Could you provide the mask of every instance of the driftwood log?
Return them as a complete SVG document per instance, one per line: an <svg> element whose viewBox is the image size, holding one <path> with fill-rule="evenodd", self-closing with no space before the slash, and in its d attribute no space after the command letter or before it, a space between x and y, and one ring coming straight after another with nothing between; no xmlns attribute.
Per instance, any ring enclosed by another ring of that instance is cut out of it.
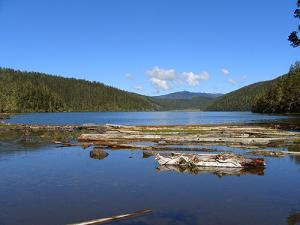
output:
<svg viewBox="0 0 300 225"><path fill-rule="evenodd" d="M264 159L260 158L245 158L244 156L230 153L222 154L181 154L175 153L171 156L162 156L159 154L154 158L158 161L159 165L168 165L186 167L194 168L195 167L220 167L235 168L254 167L258 167L265 166Z"/></svg>
<svg viewBox="0 0 300 225"><path fill-rule="evenodd" d="M90 221L76 223L70 224L68 225L91 225L102 224L106 223L111 222L128 219L131 218L145 214L152 212L152 210L148 209L144 210L142 210L131 213L114 216L106 218L92 220Z"/></svg>
<svg viewBox="0 0 300 225"><path fill-rule="evenodd" d="M173 172L191 174L196 175L207 174L207 173L215 175L219 177L230 176L255 175L259 175L258 176L264 175L264 167L258 167L240 168L236 168L216 167L186 167L182 166L166 165L160 165L156 168L157 172Z"/></svg>

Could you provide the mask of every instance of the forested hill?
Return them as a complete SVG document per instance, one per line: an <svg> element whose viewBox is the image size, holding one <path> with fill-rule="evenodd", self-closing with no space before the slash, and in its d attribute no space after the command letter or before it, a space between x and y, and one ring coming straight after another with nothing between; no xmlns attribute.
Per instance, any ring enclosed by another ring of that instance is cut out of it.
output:
<svg viewBox="0 0 300 225"><path fill-rule="evenodd" d="M268 90L266 94L260 97L254 104L252 108L252 112L267 113L300 113L300 61L291 67L290 71L287 75L279 77L272 85Z"/></svg>
<svg viewBox="0 0 300 225"><path fill-rule="evenodd" d="M71 111L146 111L159 109L159 106L147 97L117 89L100 83L49 75L41 73L31 72L23 72L4 68L0 68L0 112L48 112Z"/></svg>
<svg viewBox="0 0 300 225"><path fill-rule="evenodd" d="M252 106L255 101L262 96L266 94L268 90L274 81L275 80L270 80L272 81L267 81L255 83L248 86L246 86L235 91L229 93L218 98L209 105L206 110L211 111L251 111Z"/></svg>
<svg viewBox="0 0 300 225"><path fill-rule="evenodd" d="M244 87L240 89L227 94L218 98L210 104L207 108L208 111L250 111L262 113L300 113L300 62L296 62L295 64L291 66L290 70L288 73L273 80L262 82L257 83Z"/></svg>

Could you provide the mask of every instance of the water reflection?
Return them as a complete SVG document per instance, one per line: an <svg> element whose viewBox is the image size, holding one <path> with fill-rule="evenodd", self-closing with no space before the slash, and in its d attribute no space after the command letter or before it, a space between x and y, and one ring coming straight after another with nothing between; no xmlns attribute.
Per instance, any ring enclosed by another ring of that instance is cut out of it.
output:
<svg viewBox="0 0 300 225"><path fill-rule="evenodd" d="M189 167L184 167L168 165L161 165L156 168L157 172L163 172L168 171L182 173L197 175L205 174L208 173L213 174L219 177L230 176L255 175L262 176L264 175L264 167L250 168L230 168L210 167L197 167L193 168Z"/></svg>
<svg viewBox="0 0 300 225"><path fill-rule="evenodd" d="M291 161L298 165L300 165L300 144L295 144L293 145L288 147L288 151L295 152L299 152L299 155L290 155L290 157Z"/></svg>
<svg viewBox="0 0 300 225"><path fill-rule="evenodd" d="M17 140L15 141L0 141L0 158L5 156L18 154L22 152L28 152L41 150L45 145L45 143L35 142L28 141L22 140Z"/></svg>
<svg viewBox="0 0 300 225"><path fill-rule="evenodd" d="M119 222L115 224L122 225L128 224L135 225L154 225L152 224L159 225L191 225L200 224L201 220L201 216L197 210L193 211L195 210L184 210L179 211L175 210L171 210L173 211L161 212L156 212L149 214L151 215L140 217L135 219Z"/></svg>
<svg viewBox="0 0 300 225"><path fill-rule="evenodd" d="M109 154L102 148L95 147L94 149L90 151L90 158L96 159L98 160L102 160L106 158Z"/></svg>
<svg viewBox="0 0 300 225"><path fill-rule="evenodd" d="M300 155L291 155L290 157L291 161L298 165L300 165Z"/></svg>
<svg viewBox="0 0 300 225"><path fill-rule="evenodd" d="M298 211L299 212L294 212L289 215L287 219L287 221L288 225L299 225L300 223L300 212Z"/></svg>

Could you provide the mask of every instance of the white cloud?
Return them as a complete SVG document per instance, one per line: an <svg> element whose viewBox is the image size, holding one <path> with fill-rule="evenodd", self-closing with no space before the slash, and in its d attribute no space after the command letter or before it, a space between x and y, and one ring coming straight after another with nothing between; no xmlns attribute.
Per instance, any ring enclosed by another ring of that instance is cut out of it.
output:
<svg viewBox="0 0 300 225"><path fill-rule="evenodd" d="M174 69L164 69L157 66L155 66L150 70L146 71L146 73L150 78L150 82L154 85L158 92L161 90L169 90L171 85L170 82L174 82L177 79L176 72Z"/></svg>
<svg viewBox="0 0 300 225"><path fill-rule="evenodd" d="M208 80L210 77L209 73L208 72L204 72L200 74L196 74L192 72L183 72L182 74L184 78L188 84L188 85L192 86L196 86L199 85L200 81L204 80Z"/></svg>
<svg viewBox="0 0 300 225"><path fill-rule="evenodd" d="M134 87L135 90L140 91L144 90L143 86L139 85L138 85Z"/></svg>
<svg viewBox="0 0 300 225"><path fill-rule="evenodd" d="M228 69L223 68L222 70L221 68L221 72L224 73L222 74L226 76L230 74L228 73L230 73Z"/></svg>
<svg viewBox="0 0 300 225"><path fill-rule="evenodd" d="M170 87L166 80L162 80L154 77L153 76L150 80L152 84L156 87L158 91L161 90L169 90Z"/></svg>
<svg viewBox="0 0 300 225"><path fill-rule="evenodd" d="M228 79L228 83L232 84L233 85L237 83L236 80L230 79Z"/></svg>
<svg viewBox="0 0 300 225"><path fill-rule="evenodd" d="M133 75L130 73L126 73L125 76L126 79L129 80L133 80Z"/></svg>
<svg viewBox="0 0 300 225"><path fill-rule="evenodd" d="M146 72L149 77L154 78L161 80L175 80L176 78L176 71L173 69L164 69L160 68L157 66L156 66L151 70L149 70Z"/></svg>
<svg viewBox="0 0 300 225"><path fill-rule="evenodd" d="M246 80L247 78L246 74L245 76L244 74L241 78L241 80Z"/></svg>
<svg viewBox="0 0 300 225"><path fill-rule="evenodd" d="M186 83L190 86L195 86L199 85L201 81L207 80L211 77L210 76L208 72L197 73L191 72L183 72L179 74L174 70L176 69L164 69L157 66L156 66L149 70L145 72L150 79L151 84L155 87L155 88L157 92L162 91L170 90L173 86L178 86L182 85Z"/></svg>

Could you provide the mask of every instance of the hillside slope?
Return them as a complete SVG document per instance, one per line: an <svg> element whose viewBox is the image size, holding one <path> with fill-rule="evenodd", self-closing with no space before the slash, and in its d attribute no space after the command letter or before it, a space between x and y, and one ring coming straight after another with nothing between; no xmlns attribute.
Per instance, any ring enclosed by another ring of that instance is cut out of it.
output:
<svg viewBox="0 0 300 225"><path fill-rule="evenodd" d="M300 64L298 64L299 67L295 66L295 68L291 68L290 72L286 75L279 77L273 85L268 89L267 93L259 98L255 103L252 108L252 112L265 113L300 113Z"/></svg>
<svg viewBox="0 0 300 225"><path fill-rule="evenodd" d="M159 106L154 103L150 98L136 94L120 90L100 83L49 75L41 73L31 72L23 72L4 68L0 68L0 112L47 112L70 111L146 111L159 109Z"/></svg>
<svg viewBox="0 0 300 225"><path fill-rule="evenodd" d="M208 111L251 111L252 106L257 99L266 94L268 90L272 85L272 83L277 82L274 80L270 80L272 81L267 81L255 83L244 87L237 90L224 95L218 98L209 105L206 109Z"/></svg>

